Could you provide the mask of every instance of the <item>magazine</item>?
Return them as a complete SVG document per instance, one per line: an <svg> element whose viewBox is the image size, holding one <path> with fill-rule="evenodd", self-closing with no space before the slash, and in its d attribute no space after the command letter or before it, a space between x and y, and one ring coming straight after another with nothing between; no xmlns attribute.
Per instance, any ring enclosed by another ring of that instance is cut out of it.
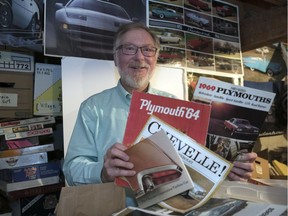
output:
<svg viewBox="0 0 288 216"><path fill-rule="evenodd" d="M210 105L205 104L196 102L192 102L178 99L161 96L138 92L134 91L132 95L131 103L124 138L122 143L128 146L135 142L136 138L142 129L144 124L146 123L150 115L152 114L164 120L169 124L191 137L199 143L205 145L211 109Z"/></svg>
<svg viewBox="0 0 288 216"><path fill-rule="evenodd" d="M153 115L151 115L138 136L135 141L135 143L158 132L160 130L164 130L172 144L186 166L194 185L193 189L187 191L165 200L164 199L158 204L163 207L179 213L185 213L201 206L208 201L225 179L232 168L232 164L220 156L194 140L190 137L165 122L161 119Z"/></svg>
<svg viewBox="0 0 288 216"><path fill-rule="evenodd" d="M155 204L163 200L189 190L194 186L189 174L183 162L174 148L167 135L163 130L158 130L157 132L150 136L140 140L125 151L129 155L131 163L133 162L136 175L129 177L121 177L122 181L116 181L116 185L130 187L134 193L139 207L144 208Z"/></svg>
<svg viewBox="0 0 288 216"><path fill-rule="evenodd" d="M256 215L261 216L259 215L274 216L287 216L287 207L288 206L284 205L261 203L250 202L245 200L233 199L232 198L228 199L211 198L206 204L196 209L191 211L183 216L204 216L209 215L226 216L231 215L235 216L252 215ZM135 207L127 207L121 211L113 214L113 216L129 216L134 215L163 216L167 215L174 216L179 215L172 212L167 211L163 211L162 209L155 208L143 209Z"/></svg>
<svg viewBox="0 0 288 216"><path fill-rule="evenodd" d="M247 87L240 86L205 77L200 77L198 81L194 92L193 99L199 101L211 103L211 112L207 138L206 141L206 146L210 149L228 160L233 161L242 153L251 152L258 137L261 128L274 100L275 94L271 92L264 91Z"/></svg>

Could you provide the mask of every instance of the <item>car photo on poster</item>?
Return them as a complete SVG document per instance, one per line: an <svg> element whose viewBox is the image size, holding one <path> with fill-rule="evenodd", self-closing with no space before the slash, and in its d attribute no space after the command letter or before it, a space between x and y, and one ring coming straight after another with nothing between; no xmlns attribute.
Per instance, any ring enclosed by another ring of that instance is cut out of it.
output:
<svg viewBox="0 0 288 216"><path fill-rule="evenodd" d="M171 6L156 3L152 3L150 4L149 5L149 16L151 19L155 19L168 21L180 23L183 23L183 18L184 20L183 14L183 10L177 7Z"/></svg>
<svg viewBox="0 0 288 216"><path fill-rule="evenodd" d="M87 51L104 52L111 56L113 51L112 49L114 34L121 25L132 22L133 20L124 8L118 5L113 3L95 0L93 1L71 0L65 5L56 2L56 8L58 9L55 14L55 19L57 39L57 47L61 47L66 52L75 52L83 50Z"/></svg>
<svg viewBox="0 0 288 216"><path fill-rule="evenodd" d="M42 46L42 15L43 11L39 9L43 2L39 0L0 0L0 32L1 34L0 43L14 47L20 47L28 45L32 46L36 44L41 42Z"/></svg>
<svg viewBox="0 0 288 216"><path fill-rule="evenodd" d="M146 14L145 9L146 5L145 1L115 0L104 1L96 0L51 0L46 1L45 10L45 17L46 21L44 33L44 54L50 56L69 56L109 60L113 60L113 44L114 36L119 27L127 23L136 22L140 22L144 23L146 19Z"/></svg>
<svg viewBox="0 0 288 216"><path fill-rule="evenodd" d="M166 43L174 43L179 44L182 40L183 39L179 36L173 33L169 32L164 32L160 35L157 35L157 37L158 37L161 44Z"/></svg>
<svg viewBox="0 0 288 216"><path fill-rule="evenodd" d="M186 10L185 13L185 22L190 25L203 29L211 30L211 18L209 16L205 15L199 13Z"/></svg>
<svg viewBox="0 0 288 216"><path fill-rule="evenodd" d="M186 0L185 3L185 5L189 7L190 5L190 8L198 10L198 11L209 12L211 11L211 6L209 2L209 4L204 0L205 1L201 0Z"/></svg>

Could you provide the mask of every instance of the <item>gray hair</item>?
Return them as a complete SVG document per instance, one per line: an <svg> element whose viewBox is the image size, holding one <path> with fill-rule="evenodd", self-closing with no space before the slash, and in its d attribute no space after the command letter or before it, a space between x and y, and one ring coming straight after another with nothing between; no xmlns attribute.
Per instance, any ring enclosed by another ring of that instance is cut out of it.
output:
<svg viewBox="0 0 288 216"><path fill-rule="evenodd" d="M125 33L130 31L131 30L138 29L142 29L149 33L152 38L154 42L154 46L155 46L159 52L160 47L160 42L158 37L146 26L142 23L138 22L134 22L130 23L120 26L114 37L113 52L114 54L116 50L116 49L119 45L119 40L120 42L121 38Z"/></svg>

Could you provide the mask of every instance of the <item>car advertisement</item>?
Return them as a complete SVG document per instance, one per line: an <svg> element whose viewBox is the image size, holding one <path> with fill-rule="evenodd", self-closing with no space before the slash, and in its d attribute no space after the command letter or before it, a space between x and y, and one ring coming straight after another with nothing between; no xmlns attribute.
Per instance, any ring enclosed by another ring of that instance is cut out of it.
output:
<svg viewBox="0 0 288 216"><path fill-rule="evenodd" d="M103 1L95 0L89 0L85 1L81 0L50 0L46 2L45 8L46 14L46 20L44 32L45 41L44 48L44 54L52 56L66 56L83 57L96 59L111 60L113 59L113 41L115 33L121 25L131 22L141 22L146 23L146 1L116 0Z"/></svg>
<svg viewBox="0 0 288 216"><path fill-rule="evenodd" d="M131 22L142 22L147 24L158 36L161 43L161 48L158 63L164 65L192 68L201 72L203 70L240 75L244 75L241 63L239 29L238 7L234 5L220 1L202 0L166 0L150 1L144 0L140 1L118 0L101 1L61 0L51 0L46 2L45 8L46 14L46 22L44 32L45 41L44 48L45 55L60 56L68 56L85 57L109 60L113 59L112 47L113 37L120 25Z"/></svg>
<svg viewBox="0 0 288 216"><path fill-rule="evenodd" d="M0 0L0 45L4 46L15 47L23 47L35 51L42 52L43 37L43 0Z"/></svg>
<svg viewBox="0 0 288 216"><path fill-rule="evenodd" d="M159 37L161 44L161 48L158 63L170 66L183 67L190 71L201 73L203 72L216 74L216 75L243 76L243 69L241 60L239 20L238 8L239 7L219 0L159 0L157 1L149 1L149 26Z"/></svg>

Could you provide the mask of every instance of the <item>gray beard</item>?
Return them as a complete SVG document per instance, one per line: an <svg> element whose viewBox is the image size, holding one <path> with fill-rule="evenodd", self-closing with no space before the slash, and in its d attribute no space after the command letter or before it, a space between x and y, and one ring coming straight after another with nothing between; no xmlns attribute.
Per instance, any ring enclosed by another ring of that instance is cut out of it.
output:
<svg viewBox="0 0 288 216"><path fill-rule="evenodd" d="M126 77L121 77L122 81L128 86L131 88L136 89L142 88L147 86L150 80L150 76L144 79L141 79L137 80L133 79L129 76L124 76Z"/></svg>

